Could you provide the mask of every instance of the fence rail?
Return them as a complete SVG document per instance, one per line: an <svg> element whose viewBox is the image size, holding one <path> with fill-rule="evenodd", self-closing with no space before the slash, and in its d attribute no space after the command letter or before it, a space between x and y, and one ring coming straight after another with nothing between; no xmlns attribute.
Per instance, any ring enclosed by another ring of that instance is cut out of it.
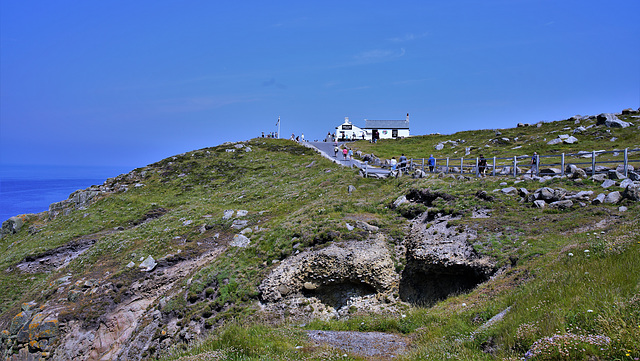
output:
<svg viewBox="0 0 640 361"><path fill-rule="evenodd" d="M597 165L612 164L622 165L622 172L626 178L630 169L629 165L636 164L640 169L640 149L626 149L618 151L597 151L573 153L565 153L549 155L537 155L535 164L531 163L532 156L526 155L507 157L497 157L487 158L486 172L492 175L511 175L515 176L519 174L534 173L538 177L541 173L541 167L552 168L559 168L560 175L565 175L567 165L583 166L590 165L584 170L592 176L598 173ZM473 174L479 176L479 158L452 158L436 158L434 168L435 173ZM425 172L429 172L428 158L410 158L408 162L409 169L420 169ZM612 154L612 160L597 160L597 157ZM522 171L519 166L530 168L526 173ZM584 157L590 161L579 161ZM631 159L632 155L638 159Z"/></svg>

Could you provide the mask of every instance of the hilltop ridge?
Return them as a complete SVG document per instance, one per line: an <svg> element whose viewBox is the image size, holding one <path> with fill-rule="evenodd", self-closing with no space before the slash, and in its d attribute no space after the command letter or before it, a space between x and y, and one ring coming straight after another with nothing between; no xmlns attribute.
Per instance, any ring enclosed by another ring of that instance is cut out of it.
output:
<svg viewBox="0 0 640 361"><path fill-rule="evenodd" d="M205 148L170 157L71 194L68 199L51 205L48 212L13 217L3 224L0 285L6 290L0 301L1 354L7 359L77 360L226 359L345 359L385 358L385 354L366 355L343 344L332 348L307 338L307 330L395 333L406 345L396 359L441 359L447 356L472 359L557 359L566 349L554 348L557 342L586 349L579 355L566 348L570 359L640 357L636 346L640 343L639 254L640 184L640 154L632 152L626 177L620 171L620 150L640 148L637 111L627 110L616 116L627 126L617 127L591 116L498 130L477 130L447 135L428 135L371 144L361 141L350 143L358 155L384 160L402 153L417 160L435 152L440 159L483 155L510 158L527 154L569 154L563 174L526 175L524 167L520 173L477 178L472 174L424 173L396 178L369 178L318 155L314 150L289 140L260 138ZM592 176L580 162L579 151L611 150L598 156L599 166ZM578 141L549 143L567 132Z"/></svg>

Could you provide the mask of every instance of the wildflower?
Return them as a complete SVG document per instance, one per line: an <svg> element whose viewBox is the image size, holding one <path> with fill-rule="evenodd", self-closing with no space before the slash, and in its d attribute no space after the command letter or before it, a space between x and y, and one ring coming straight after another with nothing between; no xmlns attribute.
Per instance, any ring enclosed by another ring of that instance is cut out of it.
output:
<svg viewBox="0 0 640 361"><path fill-rule="evenodd" d="M573 257L574 255L574 254L570 252L569 254L568 252L568 256L570 257Z"/></svg>
<svg viewBox="0 0 640 361"><path fill-rule="evenodd" d="M587 253L591 252L587 249L583 251L585 252L583 253Z"/></svg>
<svg viewBox="0 0 640 361"><path fill-rule="evenodd" d="M590 313L595 312L593 310L589 309L588 308L587 312Z"/></svg>

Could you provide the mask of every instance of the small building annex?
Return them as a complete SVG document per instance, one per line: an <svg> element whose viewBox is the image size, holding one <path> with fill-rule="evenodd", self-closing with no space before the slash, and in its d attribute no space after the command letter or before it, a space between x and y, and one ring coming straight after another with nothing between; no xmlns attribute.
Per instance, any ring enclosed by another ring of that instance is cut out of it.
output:
<svg viewBox="0 0 640 361"><path fill-rule="evenodd" d="M405 120L369 120L365 119L365 131L368 135L368 139L371 139L371 134L374 134L377 130L378 139L393 139L410 137L409 118L408 112Z"/></svg>

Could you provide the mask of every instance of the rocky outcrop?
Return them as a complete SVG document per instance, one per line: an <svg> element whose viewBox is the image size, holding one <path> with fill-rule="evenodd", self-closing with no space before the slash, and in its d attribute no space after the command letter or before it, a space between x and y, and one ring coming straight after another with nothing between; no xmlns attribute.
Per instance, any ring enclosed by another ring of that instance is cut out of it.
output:
<svg viewBox="0 0 640 361"><path fill-rule="evenodd" d="M448 222L457 218L451 215L431 214L427 211L420 217L413 220L410 232L405 241L406 252L406 266L402 274L400 285L400 296L403 301L418 304L431 304L452 294L467 291L473 288L478 284L487 280L495 271L495 264L487 257L483 257L477 254L470 243L477 238L476 232L462 227L450 227Z"/></svg>
<svg viewBox="0 0 640 361"><path fill-rule="evenodd" d="M259 286L263 301L268 304L295 302L300 305L300 299L307 299L315 304L325 312L337 314L348 312L345 308L356 305L361 301L391 297L398 287L398 278L390 252L382 234L378 234L365 241L351 241L333 244L323 249L302 252L285 260L268 275ZM277 308L271 305L271 309Z"/></svg>
<svg viewBox="0 0 640 361"><path fill-rule="evenodd" d="M604 125L607 127L625 128L630 126L630 123L623 121L618 118L614 114L608 113L603 113L597 116L597 125Z"/></svg>

